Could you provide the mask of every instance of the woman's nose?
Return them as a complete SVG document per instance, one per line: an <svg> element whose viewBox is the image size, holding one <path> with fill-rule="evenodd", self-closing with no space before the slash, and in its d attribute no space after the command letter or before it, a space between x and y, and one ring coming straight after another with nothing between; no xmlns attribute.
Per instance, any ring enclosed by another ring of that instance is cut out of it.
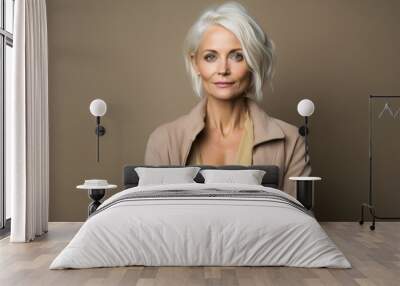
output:
<svg viewBox="0 0 400 286"><path fill-rule="evenodd" d="M228 64L228 60L221 60L221 61L218 68L218 74L225 75L230 73L229 65Z"/></svg>

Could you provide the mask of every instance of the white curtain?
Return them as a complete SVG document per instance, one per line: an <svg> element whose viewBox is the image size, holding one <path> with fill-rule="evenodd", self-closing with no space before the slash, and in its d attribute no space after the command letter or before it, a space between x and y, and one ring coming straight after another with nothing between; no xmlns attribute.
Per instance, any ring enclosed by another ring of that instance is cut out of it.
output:
<svg viewBox="0 0 400 286"><path fill-rule="evenodd" d="M13 81L15 93L8 98L10 107L6 112L6 134L7 142L6 168L10 168L8 174L9 185L11 189L11 229L10 242L28 242L48 231L49 161L48 93L48 65L46 4L45 0L16 0L14 11L14 57L15 61Z"/></svg>

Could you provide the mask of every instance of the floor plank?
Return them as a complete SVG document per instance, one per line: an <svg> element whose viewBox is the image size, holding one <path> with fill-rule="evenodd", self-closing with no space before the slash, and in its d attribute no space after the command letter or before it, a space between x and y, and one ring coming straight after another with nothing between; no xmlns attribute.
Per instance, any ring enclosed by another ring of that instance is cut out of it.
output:
<svg viewBox="0 0 400 286"><path fill-rule="evenodd" d="M288 267L145 267L141 266L74 270L62 270L52 271L47 268L56 256L67 244L79 229L83 223L49 223L49 232L45 235L30 243L9 243L9 238L0 239L0 285L4 286L31 285L82 285L86 286L95 285L177 286L183 285L206 286L225 285L229 286L300 285L310 286L325 285L340 285L383 286L400 285L400 222L378 222L375 231L369 231L369 224L361 226L356 222L322 222L321 224L330 237L344 253L352 264L353 269L315 269Z"/></svg>

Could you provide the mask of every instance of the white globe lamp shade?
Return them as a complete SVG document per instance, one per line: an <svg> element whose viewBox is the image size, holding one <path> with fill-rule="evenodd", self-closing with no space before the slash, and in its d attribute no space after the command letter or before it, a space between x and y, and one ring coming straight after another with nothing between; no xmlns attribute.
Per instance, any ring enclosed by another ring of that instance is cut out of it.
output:
<svg viewBox="0 0 400 286"><path fill-rule="evenodd" d="M304 117L306 117L311 116L314 112L315 108L314 104L311 100L307 99L303 99L298 103L297 110L300 115Z"/></svg>
<svg viewBox="0 0 400 286"><path fill-rule="evenodd" d="M105 101L104 101L100 99L94 99L90 104L90 110L91 114L97 117L98 116L102 116L106 113L107 109L107 105L106 105Z"/></svg>

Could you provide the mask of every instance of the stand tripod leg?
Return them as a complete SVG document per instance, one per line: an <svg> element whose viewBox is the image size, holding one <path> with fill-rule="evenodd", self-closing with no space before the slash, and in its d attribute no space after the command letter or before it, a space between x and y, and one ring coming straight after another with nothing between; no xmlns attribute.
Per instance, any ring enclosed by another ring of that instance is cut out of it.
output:
<svg viewBox="0 0 400 286"><path fill-rule="evenodd" d="M361 205L361 218L359 222L360 225L363 225L364 221L364 205Z"/></svg>
<svg viewBox="0 0 400 286"><path fill-rule="evenodd" d="M370 210L371 210L371 214L373 218L372 226L371 224L370 229L371 230L375 230L375 217L376 219L375 214L375 208L372 207Z"/></svg>
<svg viewBox="0 0 400 286"><path fill-rule="evenodd" d="M361 226L364 222L364 208L368 208L371 216L372 216L372 225L370 226L370 230L375 230L375 224L376 218L377 218L381 219L375 215L375 207L372 205L365 203L364 202L361 206L361 218L359 222L359 223Z"/></svg>

